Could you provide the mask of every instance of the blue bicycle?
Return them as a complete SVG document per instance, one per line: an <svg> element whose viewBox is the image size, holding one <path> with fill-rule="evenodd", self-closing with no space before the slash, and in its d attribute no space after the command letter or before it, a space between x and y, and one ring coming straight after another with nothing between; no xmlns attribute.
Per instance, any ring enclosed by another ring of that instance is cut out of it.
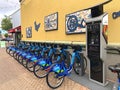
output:
<svg viewBox="0 0 120 90"><path fill-rule="evenodd" d="M33 44L29 43L28 44L21 47L21 49L17 50L15 53L16 60L21 64L22 64L23 57L33 52L30 50L34 47Z"/></svg>
<svg viewBox="0 0 120 90"><path fill-rule="evenodd" d="M85 72L84 71L86 70L87 66L87 60L83 53L82 52L82 47L78 46L73 46L71 47L75 49L74 50L72 54L75 54L73 55L74 61L73 68L76 74L81 75L79 76L83 76ZM83 69L83 73L79 73L81 72L81 69Z"/></svg>
<svg viewBox="0 0 120 90"><path fill-rule="evenodd" d="M36 48L34 54L35 52L35 55L31 55L31 57L28 56L28 58L26 57L27 58L26 67L29 71L33 72L34 65L39 61L42 59L43 59L47 57L50 50L49 49L49 45L48 44L40 47L38 47Z"/></svg>
<svg viewBox="0 0 120 90"><path fill-rule="evenodd" d="M20 48L17 48L13 53L13 58L18 61L18 57L19 53L21 53L27 50L28 50L29 46L30 45L24 44L20 44L22 45L18 47Z"/></svg>
<svg viewBox="0 0 120 90"><path fill-rule="evenodd" d="M13 57L14 56L14 52L26 44L22 43L24 42L20 42L18 45L18 46L13 45L11 46L6 47L6 51L9 55Z"/></svg>
<svg viewBox="0 0 120 90"><path fill-rule="evenodd" d="M36 63L34 67L34 73L36 77L41 78L45 77L47 74L47 72L50 68L52 66L56 63L60 61L62 59L64 59L62 58L69 60L67 61L71 60L67 58L69 58L69 55L67 54L69 54L66 50L67 47L66 47L62 45L58 46L62 49L59 50L57 49L57 45L55 44L50 46L53 46L51 47L49 52L48 57L44 58L43 58ZM64 56L59 56L62 55ZM67 62L66 64L68 64Z"/></svg>
<svg viewBox="0 0 120 90"><path fill-rule="evenodd" d="M39 55L39 57L37 52L36 54L35 51L36 47L35 46L31 46L29 51L21 54L22 58L22 64L25 68L26 66L26 65L30 58L35 57L33 56L37 56L38 58L42 56ZM45 50L49 48L44 47Z"/></svg>
<svg viewBox="0 0 120 90"><path fill-rule="evenodd" d="M74 50L72 54L72 56L69 67L66 66L64 58L63 60L62 58L61 62L59 62L53 65L50 69L46 77L46 81L49 87L53 89L55 89L62 85L63 81L64 81L64 77L69 76L72 70L73 67L75 71L75 72L79 73L78 70L79 69L75 67L77 67L75 63L75 62L78 63L79 63L85 59L79 58L77 57L79 56L80 58L80 54L77 54L82 51L82 50L81 46L72 46L72 47ZM77 60L76 62L76 58L79 59L79 61ZM80 67L79 68L80 70Z"/></svg>
<svg viewBox="0 0 120 90"><path fill-rule="evenodd" d="M112 90L120 90L120 63L115 64L117 65L109 65L108 68L110 71L117 74L117 78L118 78L117 82L115 82L115 84L113 86ZM108 53L116 54L120 54L120 49L118 48L111 48L110 47L106 48L106 49Z"/></svg>
<svg viewBox="0 0 120 90"><path fill-rule="evenodd" d="M117 73L118 81L113 85L113 89L111 90L120 90L120 63L119 63L115 65L109 65L108 69L109 68L110 71L111 69L111 72Z"/></svg>

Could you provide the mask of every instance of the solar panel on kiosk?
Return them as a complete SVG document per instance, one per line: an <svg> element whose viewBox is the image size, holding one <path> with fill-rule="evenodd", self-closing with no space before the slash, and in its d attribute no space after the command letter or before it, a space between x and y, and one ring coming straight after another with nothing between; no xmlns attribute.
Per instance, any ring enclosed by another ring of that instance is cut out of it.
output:
<svg viewBox="0 0 120 90"><path fill-rule="evenodd" d="M99 5L91 8L91 13L92 17L97 17L103 14L103 5Z"/></svg>
<svg viewBox="0 0 120 90"><path fill-rule="evenodd" d="M105 1L92 7L91 7L87 9L91 9L91 14L92 18L97 17L103 14L104 12L104 10L103 5L104 5L112 1L113 0L105 0Z"/></svg>

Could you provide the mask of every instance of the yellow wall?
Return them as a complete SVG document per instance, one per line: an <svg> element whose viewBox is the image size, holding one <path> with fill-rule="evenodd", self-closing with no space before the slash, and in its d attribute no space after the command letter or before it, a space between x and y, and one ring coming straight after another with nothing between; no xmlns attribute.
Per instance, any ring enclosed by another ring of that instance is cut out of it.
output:
<svg viewBox="0 0 120 90"><path fill-rule="evenodd" d="M115 12L116 12L120 11L120 0L114 0L108 4L106 4L104 8L105 10L103 11L108 12L109 16L109 24L108 35L108 39L110 43L120 43L120 17L116 18L118 19L113 19L112 17L112 13Z"/></svg>
<svg viewBox="0 0 120 90"><path fill-rule="evenodd" d="M22 28L22 32L23 36L22 40L48 40L65 41L79 41L84 42L86 41L86 37L85 34L80 34L66 35L65 32L65 15L79 10L85 9L100 3L104 1L106 0L103 0L68 0L24 0L26 1L22 0L24 1L21 5L21 16L22 22L21 24ZM120 41L120 18L118 18L115 20L112 19L112 12L117 11L119 11L120 7L119 3L120 1L118 0L113 0L113 1L104 6L104 11L109 13L109 30L108 32L109 42L115 43L119 43ZM50 14L54 13L57 12L58 12L58 30L53 31L45 32L44 27L44 17ZM26 38L26 27L30 27L28 26L32 26L32 38ZM41 23L41 24L40 28L38 32L34 30L34 21L38 22L36 23Z"/></svg>

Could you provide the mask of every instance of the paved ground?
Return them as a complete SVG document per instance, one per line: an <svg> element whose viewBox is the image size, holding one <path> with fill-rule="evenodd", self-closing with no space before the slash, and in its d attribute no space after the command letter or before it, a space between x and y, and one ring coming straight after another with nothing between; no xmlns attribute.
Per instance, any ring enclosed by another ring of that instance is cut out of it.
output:
<svg viewBox="0 0 120 90"><path fill-rule="evenodd" d="M5 49L1 48L0 49L0 90L52 90L47 86L45 78L43 79L39 79L35 77L33 73L30 72L21 65L11 57L7 54L6 55ZM65 80L61 87L56 90L89 90L89 89L71 80L67 78L65 78Z"/></svg>

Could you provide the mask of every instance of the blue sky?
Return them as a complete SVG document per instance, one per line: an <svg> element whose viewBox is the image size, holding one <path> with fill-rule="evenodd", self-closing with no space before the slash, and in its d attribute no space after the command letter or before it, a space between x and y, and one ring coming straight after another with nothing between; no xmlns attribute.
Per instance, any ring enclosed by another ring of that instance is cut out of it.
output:
<svg viewBox="0 0 120 90"><path fill-rule="evenodd" d="M21 7L20 6L19 0L0 0L0 23L1 21L4 16L5 15L9 16L10 15ZM0 26L1 26L1 25L0 24Z"/></svg>

